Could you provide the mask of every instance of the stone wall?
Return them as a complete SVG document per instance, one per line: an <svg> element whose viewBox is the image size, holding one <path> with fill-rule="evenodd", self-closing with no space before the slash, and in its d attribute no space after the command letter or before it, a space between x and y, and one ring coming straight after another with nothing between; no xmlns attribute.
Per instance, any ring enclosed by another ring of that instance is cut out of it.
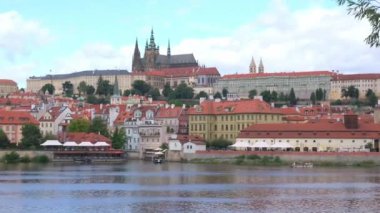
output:
<svg viewBox="0 0 380 213"><path fill-rule="evenodd" d="M53 159L53 152L51 151L39 151L21 150L14 150L15 151L21 156L19 157L28 156L31 158L38 156L45 155L51 160ZM2 158L8 153L12 152L13 150L0 150L0 159Z"/></svg>

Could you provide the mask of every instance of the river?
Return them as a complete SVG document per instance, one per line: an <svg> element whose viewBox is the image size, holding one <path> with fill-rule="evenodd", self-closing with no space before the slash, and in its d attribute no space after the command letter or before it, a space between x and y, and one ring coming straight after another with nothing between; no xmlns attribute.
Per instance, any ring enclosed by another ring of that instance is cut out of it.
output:
<svg viewBox="0 0 380 213"><path fill-rule="evenodd" d="M25 212L37 212L41 213L54 212L214 212L356 212L380 212L380 168L317 168L257 167L229 165L218 165L167 163L160 165L155 165L150 162L136 161L130 161L125 164L75 165L54 164L40 165L31 164L7 165L0 165L0 212L12 213Z"/></svg>

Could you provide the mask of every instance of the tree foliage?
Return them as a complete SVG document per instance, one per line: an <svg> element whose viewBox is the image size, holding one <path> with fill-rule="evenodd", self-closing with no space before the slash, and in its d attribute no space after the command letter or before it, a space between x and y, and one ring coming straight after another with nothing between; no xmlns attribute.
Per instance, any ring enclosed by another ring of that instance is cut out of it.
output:
<svg viewBox="0 0 380 213"><path fill-rule="evenodd" d="M291 88L289 95L289 103L292 107L293 106L297 104L297 99L293 88Z"/></svg>
<svg viewBox="0 0 380 213"><path fill-rule="evenodd" d="M270 102L271 100L271 92L269 90L265 90L260 93L260 94L265 102Z"/></svg>
<svg viewBox="0 0 380 213"><path fill-rule="evenodd" d="M0 149L8 148L10 144L10 141L4 131L0 128Z"/></svg>
<svg viewBox="0 0 380 213"><path fill-rule="evenodd" d="M45 84L41 89L44 94L46 93L47 90L50 95L51 95L54 93L55 89L55 88L52 84L48 83L49 84Z"/></svg>
<svg viewBox="0 0 380 213"><path fill-rule="evenodd" d="M75 119L71 121L68 127L68 131L71 132L88 132L90 127L90 121L89 121L85 119Z"/></svg>
<svg viewBox="0 0 380 213"><path fill-rule="evenodd" d="M347 88L343 88L341 92L342 93L342 97L348 98L346 97L348 97L352 99L353 98L358 99L359 95L359 89L358 89L354 86L352 85Z"/></svg>
<svg viewBox="0 0 380 213"><path fill-rule="evenodd" d="M79 93L79 95L86 94L87 92L87 86L88 86L86 82L85 81L81 81L78 86L77 89Z"/></svg>
<svg viewBox="0 0 380 213"><path fill-rule="evenodd" d="M175 95L171 95L170 94L170 98L174 98L172 97L174 96L175 99L192 99L194 95L194 91L193 88L187 86L187 84L183 83L179 84L173 93Z"/></svg>
<svg viewBox="0 0 380 213"><path fill-rule="evenodd" d="M95 88L91 85L87 85L86 90L86 94L89 95L94 95L95 91Z"/></svg>
<svg viewBox="0 0 380 213"><path fill-rule="evenodd" d="M251 99L253 99L257 94L257 90L254 89L249 91L249 96L247 96Z"/></svg>
<svg viewBox="0 0 380 213"><path fill-rule="evenodd" d="M21 141L21 146L26 149L35 149L39 148L41 143L42 143L42 135L38 126L30 124L27 124L22 127L22 135L23 137Z"/></svg>
<svg viewBox="0 0 380 213"><path fill-rule="evenodd" d="M209 142L207 142L207 146L211 149L227 149L228 147L228 146L232 145L232 142L228 140L221 138L217 139L216 139Z"/></svg>
<svg viewBox="0 0 380 213"><path fill-rule="evenodd" d="M223 88L222 93L223 97L226 98L227 98L227 94L230 92L226 89L228 88Z"/></svg>
<svg viewBox="0 0 380 213"><path fill-rule="evenodd" d="M214 99L218 99L216 98L222 99L222 94L220 92L216 92L214 95Z"/></svg>
<svg viewBox="0 0 380 213"><path fill-rule="evenodd" d="M207 98L208 96L208 94L204 91L200 91L196 96L195 98L198 99L202 97Z"/></svg>
<svg viewBox="0 0 380 213"><path fill-rule="evenodd" d="M378 99L378 98L374 92L370 89L368 89L366 93L366 97L368 104L369 105L373 107L375 107L377 105Z"/></svg>
<svg viewBox="0 0 380 213"><path fill-rule="evenodd" d="M74 92L73 84L69 81L65 81L62 85L63 90L63 94L67 97L72 97L72 96Z"/></svg>
<svg viewBox="0 0 380 213"><path fill-rule="evenodd" d="M108 80L104 80L102 76L99 76L97 83L96 94L100 96L107 96L112 94L113 92L113 86Z"/></svg>
<svg viewBox="0 0 380 213"><path fill-rule="evenodd" d="M129 96L131 94L131 90L125 89L127 90L124 90L122 95L125 96Z"/></svg>
<svg viewBox="0 0 380 213"><path fill-rule="evenodd" d="M124 145L126 141L126 134L124 129L122 128L123 129L116 128L114 132L113 131L112 140L112 148L117 149L123 149Z"/></svg>
<svg viewBox="0 0 380 213"><path fill-rule="evenodd" d="M310 100L314 106L316 103L316 97L315 92L312 92L310 96Z"/></svg>
<svg viewBox="0 0 380 213"><path fill-rule="evenodd" d="M141 95L145 95L149 91L151 90L151 86L144 81L142 80L135 80L132 85L133 89L139 94Z"/></svg>
<svg viewBox="0 0 380 213"><path fill-rule="evenodd" d="M169 97L170 94L174 92L172 88L171 88L169 83L166 83L164 86L164 88L162 92L162 95L165 97Z"/></svg>
<svg viewBox="0 0 380 213"><path fill-rule="evenodd" d="M367 19L369 22L372 28L372 32L365 38L365 42L371 46L372 47L379 47L380 45L380 39L379 35L380 29L380 2L377 0L337 0L339 5L346 5L347 7L348 13L353 15L358 19Z"/></svg>
<svg viewBox="0 0 380 213"><path fill-rule="evenodd" d="M150 96L150 98L151 96L153 100L157 100L159 98L160 94L159 90L157 89L159 88L151 88L147 93L146 95Z"/></svg>
<svg viewBox="0 0 380 213"><path fill-rule="evenodd" d="M95 117L92 121L88 131L90 132L99 133L104 136L107 137L109 137L110 136L107 128L107 124L99 117Z"/></svg>

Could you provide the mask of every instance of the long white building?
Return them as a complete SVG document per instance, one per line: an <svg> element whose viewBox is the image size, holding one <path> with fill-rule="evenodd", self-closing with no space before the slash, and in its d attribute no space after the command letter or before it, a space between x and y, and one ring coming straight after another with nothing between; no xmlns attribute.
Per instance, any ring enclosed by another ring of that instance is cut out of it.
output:
<svg viewBox="0 0 380 213"><path fill-rule="evenodd" d="M330 83L333 73L329 71L309 71L307 72L290 72L268 73L258 73L238 74L224 75L218 82L214 84L214 92L221 92L225 87L230 93L234 93L243 98L247 98L250 90L256 90L259 95L264 90L275 91L278 93L289 94L292 87L297 98L304 99L309 99L312 92L315 92L319 88L326 91L327 96L330 92Z"/></svg>

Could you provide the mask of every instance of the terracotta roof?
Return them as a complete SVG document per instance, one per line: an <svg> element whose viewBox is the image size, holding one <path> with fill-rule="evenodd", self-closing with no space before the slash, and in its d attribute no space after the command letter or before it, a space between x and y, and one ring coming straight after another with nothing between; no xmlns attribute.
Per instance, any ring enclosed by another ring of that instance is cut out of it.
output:
<svg viewBox="0 0 380 213"><path fill-rule="evenodd" d="M131 112L123 111L124 112L120 112L114 122L114 124L120 124L118 125L124 124L124 122L128 119L129 119L133 118L133 114Z"/></svg>
<svg viewBox="0 0 380 213"><path fill-rule="evenodd" d="M17 83L15 81L8 79L0 79L0 85L10 85L17 86Z"/></svg>
<svg viewBox="0 0 380 213"><path fill-rule="evenodd" d="M201 137L196 135L179 135L181 134L177 135L177 138L181 143L182 144L190 141L198 145L203 145L205 144L205 140Z"/></svg>
<svg viewBox="0 0 380 213"><path fill-rule="evenodd" d="M215 115L224 114L249 114L254 113L261 114L259 113L274 114L282 114L282 112L277 109L273 108L267 103L263 101L254 99L256 100L248 100L230 101L226 101L216 102L212 100L207 100L201 103L200 106L193 107L188 110L188 115L209 114Z"/></svg>
<svg viewBox="0 0 380 213"><path fill-rule="evenodd" d="M361 122L359 124L359 128L355 129L347 129L342 122L338 122L335 120L329 119L331 120L315 120L311 122L305 123L292 123L288 124L284 123L276 124L258 124L252 125L245 129L240 132L238 138L302 138L355 138L380 138L380 124L372 124Z"/></svg>
<svg viewBox="0 0 380 213"><path fill-rule="evenodd" d="M366 73L364 74L336 74L334 75L332 80L335 81L340 80L373 80L378 79L380 78L380 74L376 73Z"/></svg>
<svg viewBox="0 0 380 213"><path fill-rule="evenodd" d="M140 74L143 75L153 76L170 77L185 77L199 75L220 75L219 71L214 67L182 67L178 68L167 68L156 70L147 71Z"/></svg>
<svg viewBox="0 0 380 213"><path fill-rule="evenodd" d="M66 109L62 107L53 107L49 109L39 120L40 121L55 121L58 116ZM50 119L45 119L45 114L48 113L52 116L51 117Z"/></svg>
<svg viewBox="0 0 380 213"><path fill-rule="evenodd" d="M92 143L95 143L99 141L103 141L109 144L111 144L111 140L108 138L102 135L94 133L76 132L74 133L67 133L66 137L66 141L74 141L78 143L85 141L88 141ZM62 142L63 140L63 135L60 135L61 139Z"/></svg>
<svg viewBox="0 0 380 213"><path fill-rule="evenodd" d="M39 123L29 112L19 111L12 111L0 110L0 124L5 125L19 125L30 124L39 125Z"/></svg>
<svg viewBox="0 0 380 213"><path fill-rule="evenodd" d="M162 107L157 111L156 118L179 118L182 111L182 107L173 107L175 108L167 107L169 108Z"/></svg>
<svg viewBox="0 0 380 213"><path fill-rule="evenodd" d="M331 76L334 74L330 71L301 71L299 72L283 72L263 73L254 73L238 74L223 75L222 79L238 79L245 78L243 79L251 78L270 77L296 77L315 76Z"/></svg>

